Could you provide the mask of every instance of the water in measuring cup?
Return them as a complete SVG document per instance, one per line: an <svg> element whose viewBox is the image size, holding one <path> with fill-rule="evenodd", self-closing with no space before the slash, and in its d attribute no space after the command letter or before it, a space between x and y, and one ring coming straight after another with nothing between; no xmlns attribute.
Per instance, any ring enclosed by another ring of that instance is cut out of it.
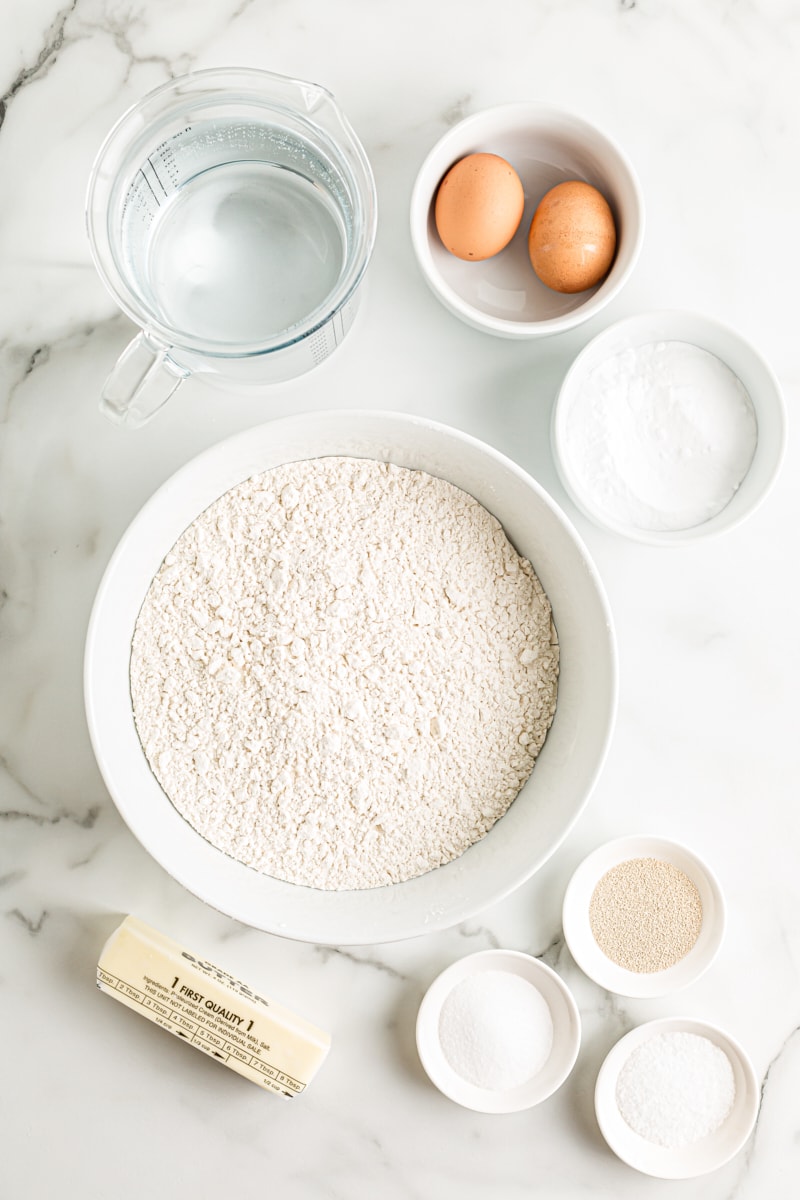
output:
<svg viewBox="0 0 800 1200"><path fill-rule="evenodd" d="M341 216L327 190L288 165L254 158L215 164L191 174L160 202L151 224L143 261L144 287L158 318L169 327L197 338L228 345L265 342L297 325L319 309L339 281L345 257L345 235Z"/></svg>

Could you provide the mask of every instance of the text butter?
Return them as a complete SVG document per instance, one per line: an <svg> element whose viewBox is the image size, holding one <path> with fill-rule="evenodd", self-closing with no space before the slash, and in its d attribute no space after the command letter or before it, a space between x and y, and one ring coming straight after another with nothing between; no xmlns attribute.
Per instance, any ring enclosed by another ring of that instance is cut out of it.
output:
<svg viewBox="0 0 800 1200"><path fill-rule="evenodd" d="M287 1009L263 997L216 965L196 956L136 918L129 915L104 946L97 969L98 988L266 1090L292 1097L303 1091L319 1069L330 1048L330 1036Z"/></svg>

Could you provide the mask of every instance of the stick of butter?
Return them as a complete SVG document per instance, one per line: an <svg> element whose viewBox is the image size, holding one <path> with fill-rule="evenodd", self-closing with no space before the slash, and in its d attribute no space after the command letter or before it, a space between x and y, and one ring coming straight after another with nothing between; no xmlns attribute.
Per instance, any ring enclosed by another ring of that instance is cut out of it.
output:
<svg viewBox="0 0 800 1200"><path fill-rule="evenodd" d="M289 1010L260 995L216 965L194 955L133 916L128 916L105 944L97 968L97 988L267 1090L292 1098L304 1090L321 1065L330 1049L330 1036Z"/></svg>

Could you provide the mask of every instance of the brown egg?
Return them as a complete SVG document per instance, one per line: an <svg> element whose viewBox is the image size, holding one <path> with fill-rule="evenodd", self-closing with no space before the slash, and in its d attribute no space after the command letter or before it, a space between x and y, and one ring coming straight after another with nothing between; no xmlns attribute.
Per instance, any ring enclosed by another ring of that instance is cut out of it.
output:
<svg viewBox="0 0 800 1200"><path fill-rule="evenodd" d="M540 280L550 289L563 293L577 293L595 286L605 277L613 261L616 249L616 230L613 216L607 201L597 189L582 181L567 181L552 188L541 200L534 214L529 232L528 249L533 268Z"/></svg>
<svg viewBox="0 0 800 1200"><path fill-rule="evenodd" d="M514 168L500 156L487 153L475 153L459 160L447 173L438 188L434 212L436 228L445 247L458 258L470 261L482 261L498 253L510 242L520 224L524 207L524 194L522 184Z"/></svg>

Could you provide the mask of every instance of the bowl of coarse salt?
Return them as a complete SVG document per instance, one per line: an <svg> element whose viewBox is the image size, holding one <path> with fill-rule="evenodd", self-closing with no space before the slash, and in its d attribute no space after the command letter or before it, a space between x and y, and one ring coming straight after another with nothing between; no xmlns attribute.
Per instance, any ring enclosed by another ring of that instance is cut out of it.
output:
<svg viewBox="0 0 800 1200"><path fill-rule="evenodd" d="M598 526L632 540L656 546L680 546L735 527L759 506L777 477L784 454L786 416L781 387L769 365L737 331L705 315L675 310L642 313L619 321L593 338L574 360L563 381L552 413L551 438L555 462L562 484L576 507Z"/></svg>
<svg viewBox="0 0 800 1200"><path fill-rule="evenodd" d="M602 1135L615 1154L630 1166L650 1176L668 1179L686 1179L700 1176L720 1168L742 1149L754 1129L759 1107L759 1086L752 1064L738 1041L712 1024L690 1018L668 1017L640 1025L620 1039L606 1056L598 1075L595 1091L595 1111Z"/></svg>
<svg viewBox="0 0 800 1200"><path fill-rule="evenodd" d="M447 967L428 988L419 1009L416 1030L417 1047L422 1065L434 1085L451 1100L472 1110L489 1113L510 1113L533 1107L548 1098L565 1082L575 1063L580 1046L581 1026L577 1005L564 981L543 962L522 952L494 949L466 956Z"/></svg>
<svg viewBox="0 0 800 1200"><path fill-rule="evenodd" d="M585 974L609 992L634 998L653 998L668 995L692 984L709 968L722 943L726 923L725 904L721 887L710 867L692 850L670 839L645 835L628 835L606 843L587 856L573 873L565 893L562 911L563 934L573 957Z"/></svg>

